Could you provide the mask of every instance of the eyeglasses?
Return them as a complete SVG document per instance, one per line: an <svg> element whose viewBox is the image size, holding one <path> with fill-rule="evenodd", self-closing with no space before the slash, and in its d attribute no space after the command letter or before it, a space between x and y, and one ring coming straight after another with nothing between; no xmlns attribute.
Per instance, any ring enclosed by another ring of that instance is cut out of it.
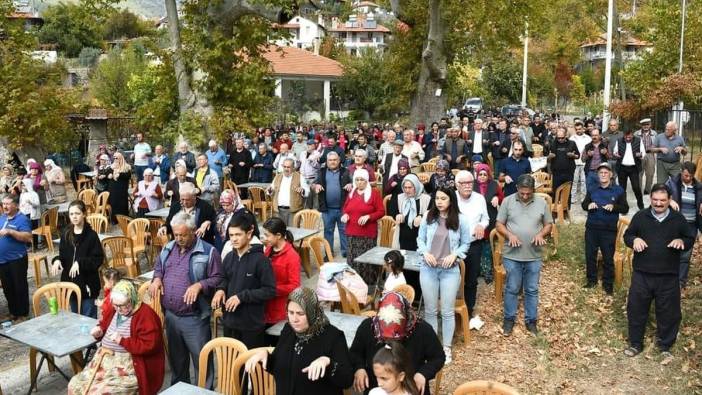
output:
<svg viewBox="0 0 702 395"><path fill-rule="evenodd" d="M460 181L462 182L457 182L458 185L472 185L472 181Z"/></svg>

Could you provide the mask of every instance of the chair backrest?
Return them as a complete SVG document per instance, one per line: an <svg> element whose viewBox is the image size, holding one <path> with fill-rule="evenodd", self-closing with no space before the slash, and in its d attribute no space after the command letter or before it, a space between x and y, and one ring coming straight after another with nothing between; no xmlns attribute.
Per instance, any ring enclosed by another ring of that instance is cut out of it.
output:
<svg viewBox="0 0 702 395"><path fill-rule="evenodd" d="M224 189L231 189L236 191L236 184L230 179L225 178L223 184Z"/></svg>
<svg viewBox="0 0 702 395"><path fill-rule="evenodd" d="M143 218L138 218L130 221L127 226L127 237L131 238L133 242L134 247L144 247L146 244L147 235L150 235L149 228L150 230L150 220Z"/></svg>
<svg viewBox="0 0 702 395"><path fill-rule="evenodd" d="M124 236L128 236L128 226L130 222L134 219L130 217L125 215L117 214L115 216L117 220L119 228Z"/></svg>
<svg viewBox="0 0 702 395"><path fill-rule="evenodd" d="M257 187L249 187L248 190L250 196L253 201L254 205L257 205L263 202L265 202L265 192L263 188Z"/></svg>
<svg viewBox="0 0 702 395"><path fill-rule="evenodd" d="M558 187L555 193L555 203L561 205L563 208L563 210L567 210L568 206L568 200L570 196L572 183L569 181L564 183Z"/></svg>
<svg viewBox="0 0 702 395"><path fill-rule="evenodd" d="M617 231L615 241L615 251L619 251L627 247L625 245L623 241L623 236L628 227L630 223L630 219L625 217L620 217L617 224Z"/></svg>
<svg viewBox="0 0 702 395"><path fill-rule="evenodd" d="M165 318L161 304L161 295L158 291L155 297L152 297L148 291L151 281L147 281L140 286L138 290L138 296L141 301L146 304L150 306L158 316L163 327L164 321Z"/></svg>
<svg viewBox="0 0 702 395"><path fill-rule="evenodd" d="M401 284L394 287L392 291L402 294L410 303L411 305L414 301L415 295L415 291L413 287L411 285L407 284Z"/></svg>
<svg viewBox="0 0 702 395"><path fill-rule="evenodd" d="M534 195L542 198L545 200L550 210L553 210L553 200L551 196L549 194L541 192L535 192Z"/></svg>
<svg viewBox="0 0 702 395"><path fill-rule="evenodd" d="M457 294L457 300L464 300L465 298L464 291L465 277L466 273L465 268L465 264L463 260L459 260L459 265L460 281L459 290Z"/></svg>
<svg viewBox="0 0 702 395"><path fill-rule="evenodd" d="M493 266L498 267L502 266L502 250L504 243L504 238L496 229L492 229L489 236L489 240L492 251Z"/></svg>
<svg viewBox="0 0 702 395"><path fill-rule="evenodd" d="M304 209L299 211L294 215L293 220L293 227L297 227L307 229L319 229L321 226L321 214L318 210Z"/></svg>
<svg viewBox="0 0 702 395"><path fill-rule="evenodd" d="M96 204L96 200L97 196L95 189L84 189L78 193L78 199L84 202L87 208L90 213L94 212Z"/></svg>
<svg viewBox="0 0 702 395"><path fill-rule="evenodd" d="M96 207L95 209L96 213L100 214L107 215L107 207L109 199L109 192L105 191L97 195L96 202Z"/></svg>
<svg viewBox="0 0 702 395"><path fill-rule="evenodd" d="M235 339L226 337L221 337L209 341L202 349L199 356L199 363L198 386L205 389L209 357L211 353L215 354L213 360L215 366L216 376L215 375L216 383L214 390L219 393L226 395L239 395L241 392L240 374L233 369L237 357L248 350L246 346L241 342Z"/></svg>
<svg viewBox="0 0 702 395"><path fill-rule="evenodd" d="M106 237L102 242L102 245L105 252L105 258L108 267L117 268L127 266L126 259L130 259L135 264L133 249L133 244L131 239L125 236ZM108 251L110 258L108 261Z"/></svg>
<svg viewBox="0 0 702 395"><path fill-rule="evenodd" d="M388 195L383 198L383 203L384 211L387 216L388 213L387 208L388 204L392 198L392 195Z"/></svg>
<svg viewBox="0 0 702 395"><path fill-rule="evenodd" d="M431 173L427 172L421 172L416 174L421 183L424 184L428 183L431 177Z"/></svg>
<svg viewBox="0 0 702 395"><path fill-rule="evenodd" d="M55 282L43 286L34 292L32 300L33 313L35 317L41 315L41 301L45 299L48 308L48 300L52 297L56 297L59 310L63 310L70 311L70 300L73 295L76 295L77 310L81 312L81 291L79 286L71 282Z"/></svg>
<svg viewBox="0 0 702 395"><path fill-rule="evenodd" d="M461 384L453 393L453 395L519 395L519 392L515 389L505 384L497 382L484 380L476 380Z"/></svg>
<svg viewBox="0 0 702 395"><path fill-rule="evenodd" d="M59 211L58 207L55 206L47 210L48 216L48 225L50 229L51 235L59 233L58 232L58 217Z"/></svg>
<svg viewBox="0 0 702 395"><path fill-rule="evenodd" d="M324 263L325 254L329 259L333 259L333 254L329 243L326 239L321 236L314 236L309 239L309 244L311 248L316 261L319 267L318 270Z"/></svg>
<svg viewBox="0 0 702 395"><path fill-rule="evenodd" d="M165 224L165 220L158 218L149 218L149 231L151 235L152 242L156 245L162 245L158 242L164 242L163 245L168 241L168 237L164 236L161 240L158 236L158 232L159 228ZM165 238L165 243L164 241Z"/></svg>
<svg viewBox="0 0 702 395"><path fill-rule="evenodd" d="M431 162L426 162L421 165L423 171L426 172L435 172L436 162L433 162L429 161Z"/></svg>
<svg viewBox="0 0 702 395"><path fill-rule="evenodd" d="M379 238L378 245L382 247L392 248L393 237L396 225L395 220L391 217L387 215L378 220L378 227Z"/></svg>
<svg viewBox="0 0 702 395"><path fill-rule="evenodd" d="M358 301L354 294L347 289L344 285L337 281L336 283L339 294L341 305L341 309L342 313L356 315L361 315L361 313Z"/></svg>
<svg viewBox="0 0 702 395"><path fill-rule="evenodd" d="M91 214L86 217L86 222L90 224L94 231L98 233L106 233L108 226L108 220L106 216L101 214Z"/></svg>
<svg viewBox="0 0 702 395"><path fill-rule="evenodd" d="M275 394L275 380L272 374L271 374L264 369L261 363L256 365L253 372L248 373L250 380L252 392L253 395L271 395ZM239 355L235 361L233 371L241 376L246 362L254 355L262 350L266 350L269 354L273 351L274 347L262 347L249 350Z"/></svg>

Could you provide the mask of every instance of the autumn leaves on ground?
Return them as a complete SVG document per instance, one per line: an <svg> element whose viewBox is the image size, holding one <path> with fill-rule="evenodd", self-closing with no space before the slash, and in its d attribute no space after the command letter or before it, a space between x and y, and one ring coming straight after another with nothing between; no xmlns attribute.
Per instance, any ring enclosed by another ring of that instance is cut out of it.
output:
<svg viewBox="0 0 702 395"><path fill-rule="evenodd" d="M453 363L444 369L440 394L450 394L462 382L479 379L489 379L507 383L525 394L552 393L565 394L577 393L600 394L702 394L702 271L700 267L700 256L702 252L698 244L693 254L688 289L682 305L683 319L677 342L672 350L674 358L667 361L662 359L655 345L655 322L652 308L644 352L633 359L623 355L626 344L626 301L629 273L625 271L623 287L612 297L606 297L601 288L583 290L584 276L584 245L582 224L562 226L559 252L543 266L540 290L539 317L539 335L535 337L526 331L523 324L523 311L511 337L506 338L501 334L502 307L494 301L494 287L480 283L478 313L487 324L479 331L472 331L472 341L465 347L457 335Z"/></svg>

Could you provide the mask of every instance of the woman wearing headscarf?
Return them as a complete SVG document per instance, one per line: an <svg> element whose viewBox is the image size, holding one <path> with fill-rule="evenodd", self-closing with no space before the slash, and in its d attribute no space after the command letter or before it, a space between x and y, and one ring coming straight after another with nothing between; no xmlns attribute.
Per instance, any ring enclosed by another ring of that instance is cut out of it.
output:
<svg viewBox="0 0 702 395"><path fill-rule="evenodd" d="M479 193L484 197L487 204L487 210L489 218L489 224L484 232L484 239L488 238L491 231L494 229L499 206L502 202L504 195L502 188L494 178L491 169L489 165L481 163L475 166L475 177L473 190ZM492 282L493 277L492 264L492 252L489 243L484 243L482 251L481 268L481 273L487 284Z"/></svg>
<svg viewBox="0 0 702 395"><path fill-rule="evenodd" d="M437 162L435 168L435 172L430 178L429 182L425 186L426 192L433 195L437 189L442 188L455 188L455 181L453 173L451 171L449 161L442 159Z"/></svg>
<svg viewBox="0 0 702 395"><path fill-rule="evenodd" d="M0 192L4 194L10 193L15 183L14 169L11 165L7 164L2 167L2 173L0 176Z"/></svg>
<svg viewBox="0 0 702 395"><path fill-rule="evenodd" d="M84 370L72 378L68 385L68 395L89 393L102 394L127 394L150 395L157 394L163 382L165 367L165 355L161 322L156 313L147 305L142 303L133 284L123 279L112 288L110 296L112 306L90 333L96 339L101 341L101 346L96 355ZM89 388L89 382L96 369L97 373ZM111 353L103 351L108 349Z"/></svg>
<svg viewBox="0 0 702 395"><path fill-rule="evenodd" d="M358 327L350 351L354 372L354 389L367 395L370 389L377 386L377 381L373 372L373 358L377 351L390 341L396 341L402 344L407 350L412 359L412 367L416 373L413 378L420 392L426 395L430 395L429 383L443 367L445 358L438 336L427 322L419 318L408 300L398 292L388 292L380 298L378 313L375 317L365 319Z"/></svg>
<svg viewBox="0 0 702 395"><path fill-rule="evenodd" d="M396 196L402 193L402 181L406 175L410 173L410 167L408 159L403 158L398 161L398 172L391 177L385 185L384 192L385 195L392 195L394 200Z"/></svg>
<svg viewBox="0 0 702 395"><path fill-rule="evenodd" d="M346 340L343 332L330 324L313 290L308 288L300 287L289 294L287 306L287 322L282 329L278 342L272 353L263 350L253 355L246 363L246 371L250 373L259 361L266 370L274 376L277 395L341 395L344 389L350 387L353 382L353 372Z"/></svg>
<svg viewBox="0 0 702 395"><path fill-rule="evenodd" d="M26 178L22 180L22 187L19 200L19 211L27 216L31 220L33 228L37 227L41 215L40 202L40 198L34 189L32 180Z"/></svg>
<svg viewBox="0 0 702 395"><path fill-rule="evenodd" d="M65 184L66 180L65 175L61 167L56 165L52 159L47 159L44 161L45 173L45 180L41 181L47 191L47 199L49 203L64 203L67 198Z"/></svg>
<svg viewBox="0 0 702 395"><path fill-rule="evenodd" d="M108 175L108 190L110 194L108 201L112 209L112 222L116 224L116 215L119 214L129 216L129 205L128 194L129 182L131 178L131 169L130 165L126 163L124 156L121 152L114 152L114 161L111 166L112 168L112 173Z"/></svg>
<svg viewBox="0 0 702 395"><path fill-rule="evenodd" d="M229 236L228 230L229 224L234 216L246 212L247 210L236 190L230 189L225 189L220 195L219 204L219 209L216 220L217 231L215 237L215 246L221 254L222 260L232 249L231 243L227 243ZM258 226L254 217L254 231L253 235L258 239L260 235Z"/></svg>
<svg viewBox="0 0 702 395"><path fill-rule="evenodd" d="M43 186L47 180L43 176L41 167L35 160L30 158L27 163L28 163L29 173L25 177L26 179L30 179L33 185L32 184L33 191L37 193L41 204L46 204L46 194Z"/></svg>
<svg viewBox="0 0 702 395"><path fill-rule="evenodd" d="M148 212L160 209L163 205L163 193L159 182L155 180L153 168L146 168L143 173L143 180L139 181L133 192L134 198L133 210L138 218L144 218Z"/></svg>
<svg viewBox="0 0 702 395"><path fill-rule="evenodd" d="M378 228L377 221L384 216L385 212L380 194L369 185L369 175L366 169L357 169L353 176L353 188L343 204L341 222L346 224L347 250L347 263L357 271L367 284L375 284L378 274L377 268L366 264L360 265L354 262L357 257L376 246Z"/></svg>
<svg viewBox="0 0 702 395"><path fill-rule="evenodd" d="M96 160L95 164L96 170L101 166L101 164L102 156L105 155L107 159L107 165L110 165L111 163L110 157L105 144L100 144L98 148L98 151L95 158Z"/></svg>
<svg viewBox="0 0 702 395"><path fill-rule="evenodd" d="M95 179L95 189L98 194L103 192L108 191L109 187L110 176L113 172L110 162L109 156L107 154L103 154L99 156Z"/></svg>

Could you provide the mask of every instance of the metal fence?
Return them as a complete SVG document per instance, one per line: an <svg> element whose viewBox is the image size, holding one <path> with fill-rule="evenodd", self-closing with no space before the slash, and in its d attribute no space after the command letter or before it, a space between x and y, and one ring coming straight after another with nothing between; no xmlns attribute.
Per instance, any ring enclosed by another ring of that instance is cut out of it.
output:
<svg viewBox="0 0 702 395"><path fill-rule="evenodd" d="M702 153L702 109L688 109L686 110L667 110L657 112L652 118L652 128L659 132L664 132L667 121L682 119L682 134L688 147L688 156L690 159L695 158L698 154Z"/></svg>

